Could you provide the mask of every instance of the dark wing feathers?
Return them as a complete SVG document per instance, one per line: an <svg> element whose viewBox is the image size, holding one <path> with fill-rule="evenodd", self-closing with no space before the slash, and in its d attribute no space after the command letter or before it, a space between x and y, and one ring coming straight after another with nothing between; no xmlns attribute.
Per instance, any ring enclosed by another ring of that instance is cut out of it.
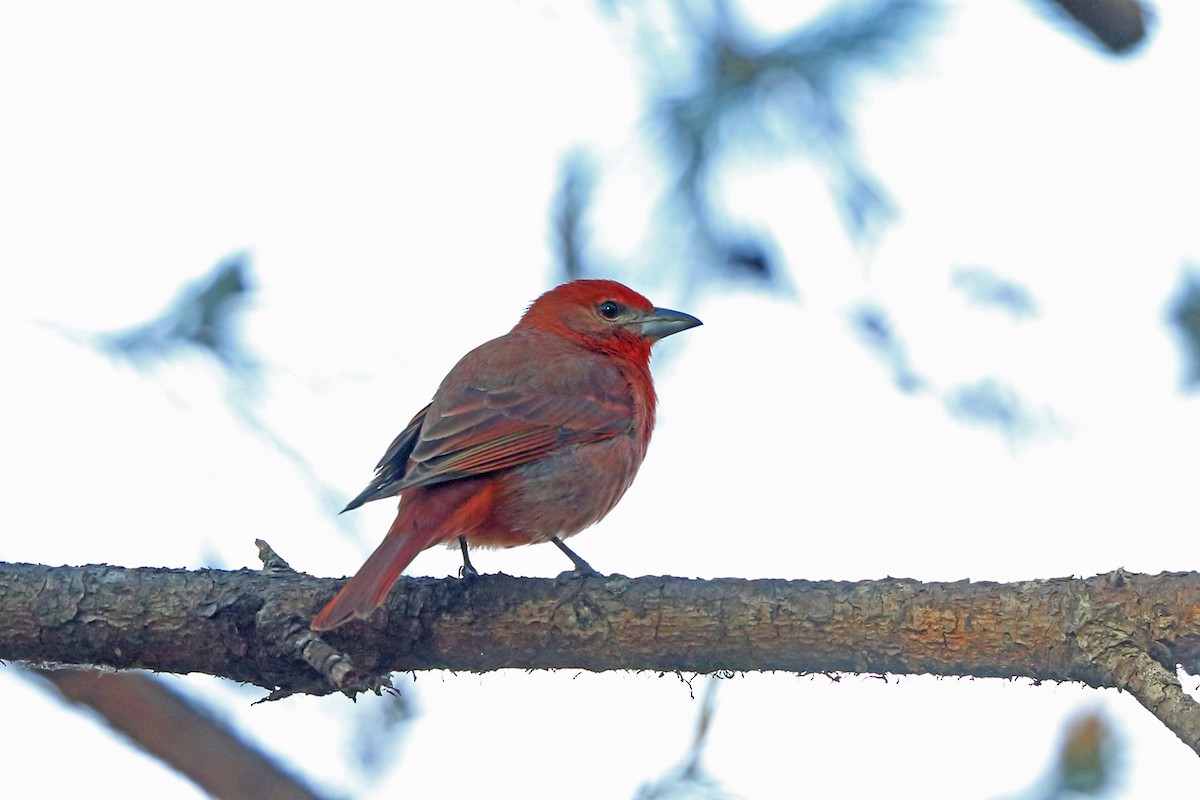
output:
<svg viewBox="0 0 1200 800"><path fill-rule="evenodd" d="M369 485L339 513L351 510L373 500L396 495L400 492L399 483L404 476L409 458L418 441L419 434L432 403L418 412L405 428L393 441L376 466L376 476Z"/></svg>

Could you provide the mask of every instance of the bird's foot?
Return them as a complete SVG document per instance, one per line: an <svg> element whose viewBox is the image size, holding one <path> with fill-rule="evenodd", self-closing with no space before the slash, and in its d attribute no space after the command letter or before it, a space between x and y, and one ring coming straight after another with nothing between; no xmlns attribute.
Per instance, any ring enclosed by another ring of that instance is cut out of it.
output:
<svg viewBox="0 0 1200 800"><path fill-rule="evenodd" d="M604 579L606 576L593 568L585 562L581 561L569 574L579 578L591 578Z"/></svg>
<svg viewBox="0 0 1200 800"><path fill-rule="evenodd" d="M553 537L550 541L571 560L575 569L561 574L556 578L556 583L565 579L598 578L603 579L605 576L596 570L564 544L559 537Z"/></svg>
<svg viewBox="0 0 1200 800"><path fill-rule="evenodd" d="M569 584L586 579L593 578L603 580L606 576L585 564L582 567L578 566L574 569L565 571L555 577L555 584L561 586Z"/></svg>

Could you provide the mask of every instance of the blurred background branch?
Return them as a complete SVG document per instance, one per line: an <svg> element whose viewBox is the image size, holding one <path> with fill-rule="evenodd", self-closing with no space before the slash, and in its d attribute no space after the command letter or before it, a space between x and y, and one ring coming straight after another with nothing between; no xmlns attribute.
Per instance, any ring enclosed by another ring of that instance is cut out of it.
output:
<svg viewBox="0 0 1200 800"><path fill-rule="evenodd" d="M735 6L721 0L702 3L671 3L667 14L654 14L654 6L631 4L648 81L649 126L657 135L662 159L670 173L666 210L699 261L734 270L751 265L749 277L770 277L781 267L763 259L772 246L732 227L720 190L720 172L748 154L776 162L802 154L822 170L851 237L865 243L872 241L895 212L892 201L858 154L851 110L854 84L869 74L889 74L918 47L931 28L936 6L921 0L881 0L837 5L787 35L775 38L753 32L741 21Z"/></svg>
<svg viewBox="0 0 1200 800"><path fill-rule="evenodd" d="M643 784L636 794L634 800L723 800L736 796L723 789L720 783L705 771L702 761L717 707L717 697L721 681L729 675L712 675L693 678L703 682L702 696L689 749L680 764L661 779Z"/></svg>
<svg viewBox="0 0 1200 800"><path fill-rule="evenodd" d="M1038 0L1056 7L1114 55L1124 55L1132 52L1145 41L1147 24L1152 15L1146 5L1135 0Z"/></svg>
<svg viewBox="0 0 1200 800"><path fill-rule="evenodd" d="M91 710L116 732L150 755L177 771L213 797L228 800L317 800L322 796L280 768L270 756L258 750L196 701L172 689L154 677L140 672L117 672L77 669L30 669L31 673L53 687L62 700Z"/></svg>
<svg viewBox="0 0 1200 800"><path fill-rule="evenodd" d="M208 274L182 289L178 297L156 318L125 330L95 334L92 338L97 347L110 355L143 368L178 355L183 349L194 348L212 357L233 376L251 385L256 384L261 370L261 362L250 354L242 340L241 317L255 290L250 271L248 254L240 253L228 257L215 265Z"/></svg>
<svg viewBox="0 0 1200 800"><path fill-rule="evenodd" d="M1193 266L1186 266L1183 272L1179 287L1169 303L1167 322L1173 329L1181 348L1184 365L1183 387L1189 391L1195 391L1200 385L1200 270Z"/></svg>

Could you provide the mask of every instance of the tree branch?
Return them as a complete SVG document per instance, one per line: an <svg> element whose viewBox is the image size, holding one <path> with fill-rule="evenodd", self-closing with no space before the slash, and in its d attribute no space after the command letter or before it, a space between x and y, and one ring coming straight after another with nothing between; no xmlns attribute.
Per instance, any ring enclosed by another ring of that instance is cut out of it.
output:
<svg viewBox="0 0 1200 800"><path fill-rule="evenodd" d="M318 637L306 625L340 582L291 572L50 567L0 564L0 658L182 672L202 672L273 689L273 698L296 692L327 693L336 689L380 688L387 672L442 668L481 671L505 668L640 669L705 673L750 670L818 672L908 673L1069 681L1128 690L1188 744L1200 753L1200 706L1186 695L1173 674L1177 664L1196 672L1200 661L1200 573L1127 574L1121 570L1087 579L1066 578L1012 583L926 583L898 578L854 583L727 579L704 581L665 577L552 580L489 575L467 580L403 579L377 615Z"/></svg>

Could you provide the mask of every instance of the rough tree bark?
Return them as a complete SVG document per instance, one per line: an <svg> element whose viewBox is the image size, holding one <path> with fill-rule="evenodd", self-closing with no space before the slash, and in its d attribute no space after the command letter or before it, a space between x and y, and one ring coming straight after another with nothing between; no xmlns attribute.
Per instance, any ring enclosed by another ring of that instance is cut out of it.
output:
<svg viewBox="0 0 1200 800"><path fill-rule="evenodd" d="M1200 665L1200 573L1128 574L1121 570L1087 579L1065 578L1008 583L925 583L903 579L851 582L719 579L706 581L667 577L550 580L488 575L468 580L403 579L376 616L319 637L307 629L307 619L331 597L340 582L282 570L198 571L0 564L0 658L42 663L85 664L175 672L202 672L268 688L275 699L289 694L379 689L389 672L442 668L481 671L504 668L674 671L690 673L761 670L808 672L902 673L1071 681L1128 691L1200 754L1200 706L1184 692L1175 672L1177 664L1194 673Z"/></svg>

